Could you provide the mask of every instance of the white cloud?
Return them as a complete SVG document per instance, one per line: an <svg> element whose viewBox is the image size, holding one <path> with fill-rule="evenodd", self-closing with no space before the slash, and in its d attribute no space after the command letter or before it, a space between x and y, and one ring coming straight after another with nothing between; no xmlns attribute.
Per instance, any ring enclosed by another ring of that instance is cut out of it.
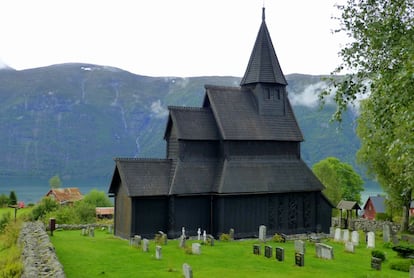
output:
<svg viewBox="0 0 414 278"><path fill-rule="evenodd" d="M321 91L327 87L325 86L327 86L325 82L317 82L319 83L312 84L305 88L302 92L294 94L289 94L289 98L292 104L298 106L304 106L312 108L317 107L319 104L319 98L318 96ZM330 96L326 99L326 103L331 103L332 97Z"/></svg>
<svg viewBox="0 0 414 278"><path fill-rule="evenodd" d="M156 118L163 118L167 116L168 114L168 110L161 105L161 101L159 100L152 102L151 107L151 111Z"/></svg>

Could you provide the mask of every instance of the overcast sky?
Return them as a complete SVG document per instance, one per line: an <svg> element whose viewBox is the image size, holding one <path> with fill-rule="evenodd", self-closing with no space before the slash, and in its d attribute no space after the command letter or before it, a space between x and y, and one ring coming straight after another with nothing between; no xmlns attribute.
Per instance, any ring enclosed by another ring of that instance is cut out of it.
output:
<svg viewBox="0 0 414 278"><path fill-rule="evenodd" d="M344 42L344 37L332 34L332 30L337 26L337 21L330 18L338 13L334 5L341 0L149 0L72 0L68 1L50 0L0 0L0 62L19 70L61 63L76 62L89 63L117 67L138 74L153 76L178 76L183 77L207 75L222 75L240 76L244 74L260 24L263 2L266 8L266 21L283 73L329 74L340 61L337 54Z"/></svg>

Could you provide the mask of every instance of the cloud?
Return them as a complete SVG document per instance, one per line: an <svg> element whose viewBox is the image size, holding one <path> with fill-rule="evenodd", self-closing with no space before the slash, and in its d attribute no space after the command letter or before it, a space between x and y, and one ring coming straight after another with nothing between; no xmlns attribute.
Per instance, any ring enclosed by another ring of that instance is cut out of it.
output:
<svg viewBox="0 0 414 278"><path fill-rule="evenodd" d="M299 106L304 106L312 108L317 107L319 104L319 98L318 96L321 91L327 87L325 86L327 86L325 82L319 82L308 86L301 92L297 93L289 94L289 98L292 104L292 105ZM332 98L330 95L326 100L327 104L332 102Z"/></svg>
<svg viewBox="0 0 414 278"><path fill-rule="evenodd" d="M152 102L151 107L151 112L153 113L154 117L159 118L165 118L168 114L168 110L161 105L161 100L157 100L157 101Z"/></svg>

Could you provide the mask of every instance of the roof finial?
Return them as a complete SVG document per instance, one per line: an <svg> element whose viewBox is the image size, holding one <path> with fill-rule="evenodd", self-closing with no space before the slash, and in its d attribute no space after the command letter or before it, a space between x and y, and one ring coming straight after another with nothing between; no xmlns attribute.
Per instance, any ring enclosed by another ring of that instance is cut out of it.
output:
<svg viewBox="0 0 414 278"><path fill-rule="evenodd" d="M262 21L265 21L265 8L263 5L262 10Z"/></svg>

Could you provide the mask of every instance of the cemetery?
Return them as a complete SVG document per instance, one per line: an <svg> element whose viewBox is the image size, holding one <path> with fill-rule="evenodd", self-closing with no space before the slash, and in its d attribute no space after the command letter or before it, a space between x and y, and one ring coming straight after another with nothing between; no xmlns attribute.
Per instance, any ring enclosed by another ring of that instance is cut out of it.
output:
<svg viewBox="0 0 414 278"><path fill-rule="evenodd" d="M343 277L354 277L358 275L362 277L408 277L408 273L392 269L391 266L404 260L410 263L410 259L403 259L391 248L392 244L384 242L383 232L372 232L373 237L366 240L364 231L349 231L349 241L344 242L342 236L339 240L332 237L322 237L319 243L311 240L309 234L296 235L298 239L291 239L281 242L279 237L272 237L268 235L264 240L259 237L239 240L234 240L223 237L215 239L212 244L208 236L203 237L196 234L188 234L184 237L162 241L157 240L155 232L153 239L141 238L138 234L130 241L116 237L106 229L96 229L93 236L83 236L79 230L57 230L50 239L54 246L58 257L64 268L67 277L79 277L80 272L87 277L129 277L133 273L140 277L194 277L207 277L223 275L227 277L250 277L254 275L261 277L308 277L322 276ZM385 254L385 260L371 256L375 254ZM257 231L264 229L258 227ZM348 249L352 244L352 250Z"/></svg>

